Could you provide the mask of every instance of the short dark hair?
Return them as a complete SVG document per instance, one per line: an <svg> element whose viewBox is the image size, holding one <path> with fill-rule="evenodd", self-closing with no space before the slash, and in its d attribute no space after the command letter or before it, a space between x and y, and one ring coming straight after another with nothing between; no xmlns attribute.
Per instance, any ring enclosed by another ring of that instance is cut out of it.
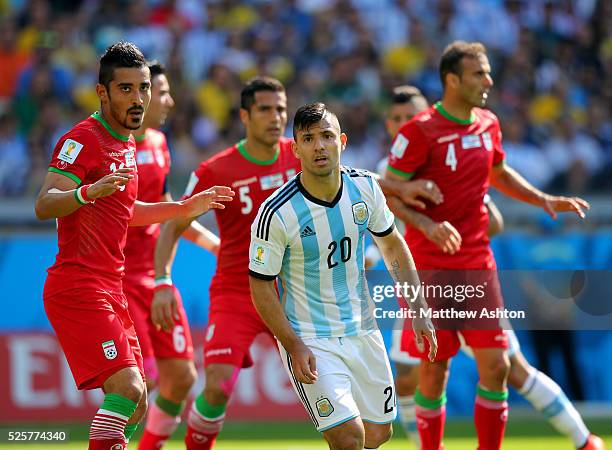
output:
<svg viewBox="0 0 612 450"><path fill-rule="evenodd" d="M418 97L425 98L421 92L417 87L409 85L396 86L392 91L391 100L393 104L403 104L411 102L414 98Z"/></svg>
<svg viewBox="0 0 612 450"><path fill-rule="evenodd" d="M295 140L297 140L297 135L298 131L304 131L309 129L314 125L318 124L326 115L330 115L337 119L337 116L327 108L326 104L319 102L311 103L302 106L296 111L293 122L293 135Z"/></svg>
<svg viewBox="0 0 612 450"><path fill-rule="evenodd" d="M115 68L135 68L146 67L147 65L144 55L137 46L132 43L120 41L107 48L100 60L99 79L99 83L103 85L108 89L111 81L113 80L114 72Z"/></svg>
<svg viewBox="0 0 612 450"><path fill-rule="evenodd" d="M285 92L285 89L282 83L276 79L269 77L259 76L261 77L255 77L248 80L241 92L241 108L249 111L255 102L255 93L260 91L279 92Z"/></svg>
<svg viewBox="0 0 612 450"><path fill-rule="evenodd" d="M447 74L452 73L461 76L462 74L462 66L461 62L463 58L477 58L479 54L486 54L486 48L481 42L469 42L458 40L460 41L455 41L448 45L443 52L440 62L439 73L443 89L445 85L445 78Z"/></svg>
<svg viewBox="0 0 612 450"><path fill-rule="evenodd" d="M159 75L166 74L166 69L164 65L159 61L155 59L151 61L147 61L147 65L149 69L151 74L151 78L152 78Z"/></svg>

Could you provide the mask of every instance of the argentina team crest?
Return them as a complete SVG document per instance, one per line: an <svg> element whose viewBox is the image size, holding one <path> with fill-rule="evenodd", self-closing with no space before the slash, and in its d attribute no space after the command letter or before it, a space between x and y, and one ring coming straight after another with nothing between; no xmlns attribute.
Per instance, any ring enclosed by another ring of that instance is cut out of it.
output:
<svg viewBox="0 0 612 450"><path fill-rule="evenodd" d="M103 343L102 342L102 346L104 353L105 357L109 360L112 360L116 358L118 354L115 344L113 340L110 340Z"/></svg>
<svg viewBox="0 0 612 450"><path fill-rule="evenodd" d="M322 418L328 417L333 413L334 409L331 403L328 398L322 398L318 400L317 400L315 406L316 404L317 411L320 417L324 417Z"/></svg>
<svg viewBox="0 0 612 450"><path fill-rule="evenodd" d="M362 201L359 202L352 205L353 218L356 225L362 225L366 223L369 217L368 209L366 204Z"/></svg>

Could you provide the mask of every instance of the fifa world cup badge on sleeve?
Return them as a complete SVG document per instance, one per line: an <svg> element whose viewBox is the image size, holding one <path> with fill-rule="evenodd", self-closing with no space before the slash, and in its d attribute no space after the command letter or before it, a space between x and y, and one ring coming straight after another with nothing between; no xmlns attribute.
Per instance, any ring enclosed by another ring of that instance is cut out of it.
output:
<svg viewBox="0 0 612 450"><path fill-rule="evenodd" d="M58 155L58 159L71 164L75 162L76 159L83 147L83 144L80 143L71 139L67 139L64 143Z"/></svg>
<svg viewBox="0 0 612 450"><path fill-rule="evenodd" d="M102 346L105 356L108 360L112 360L116 358L118 354L115 344L113 340L110 340L103 343L102 342Z"/></svg>
<svg viewBox="0 0 612 450"><path fill-rule="evenodd" d="M251 261L258 265L266 265L269 259L270 248L265 245L258 243L253 243L251 250Z"/></svg>

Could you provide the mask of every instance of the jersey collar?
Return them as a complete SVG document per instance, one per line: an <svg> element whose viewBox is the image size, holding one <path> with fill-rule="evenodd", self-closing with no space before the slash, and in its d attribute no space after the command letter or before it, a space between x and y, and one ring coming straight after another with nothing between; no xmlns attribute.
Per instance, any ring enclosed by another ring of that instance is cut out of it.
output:
<svg viewBox="0 0 612 450"><path fill-rule="evenodd" d="M112 136L117 139L124 142L128 142L130 137L126 137L118 133L114 130L112 128L105 119L104 119L99 111L96 111L90 116L99 122L109 133Z"/></svg>
<svg viewBox="0 0 612 450"><path fill-rule="evenodd" d="M305 198L306 198L313 203L324 207L331 208L335 207L341 198L343 191L344 175L345 174L341 173L341 184L337 194L331 202L328 202L317 198L310 194L305 188L301 182L301 171L296 177L296 181L298 188Z"/></svg>
<svg viewBox="0 0 612 450"><path fill-rule="evenodd" d="M462 125L469 125L473 123L477 119L473 111L471 113L470 119L464 120L457 118L453 116L447 111L443 108L441 101L435 102L434 108L444 117L449 120Z"/></svg>
<svg viewBox="0 0 612 450"><path fill-rule="evenodd" d="M260 160L255 158L247 152L245 147L246 139L243 139L237 143L236 146L239 152L244 158L253 163L259 165L270 165L276 162L279 156L280 152L280 144L273 158L266 160Z"/></svg>

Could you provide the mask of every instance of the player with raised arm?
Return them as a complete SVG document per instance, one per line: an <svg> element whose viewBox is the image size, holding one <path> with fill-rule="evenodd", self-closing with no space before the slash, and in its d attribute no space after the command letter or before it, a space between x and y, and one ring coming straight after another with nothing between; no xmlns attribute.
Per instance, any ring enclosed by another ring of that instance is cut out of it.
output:
<svg viewBox="0 0 612 450"><path fill-rule="evenodd" d="M125 275L123 287L128 303L128 309L134 323L142 354L148 392L157 384L158 393L153 404L149 404L146 426L138 445L139 450L159 449L180 423L180 414L183 404L196 377L191 336L187 319L177 291L177 310L179 319L170 333L155 328L150 318L150 311L155 285L163 285L165 280L154 280L154 252L160 224L153 224L148 226L129 228L125 250ZM167 180L171 162L165 134L156 129L164 124L169 111L174 105L164 67L157 61L147 63L151 74L151 100L141 127L133 133L136 143L136 160L138 168L138 200L146 202L171 201ZM185 237L215 253L219 240L195 220L185 233Z"/></svg>
<svg viewBox="0 0 612 450"><path fill-rule="evenodd" d="M557 212L572 211L582 217L588 205L583 199L551 196L537 190L505 164L499 122L493 113L482 108L493 83L485 48L482 44L457 41L447 47L441 59L440 74L444 89L443 99L401 128L390 153L387 177L395 180L418 178L430 179L438 185L445 198L440 205L431 205L417 216L414 211L394 199L389 198L389 206L407 225L406 236L419 270L438 270L460 271L464 277L472 273L484 272L488 282L487 297L489 304L503 305L487 231L489 220L483 201L490 183L503 192L518 199L541 207L555 217ZM438 450L441 446L445 416L445 390L449 359L459 350L459 332L474 352L480 378L475 407L475 420L480 449L500 449L504 433L507 411L507 380L509 369L507 336L501 326L485 329L461 330L449 329L439 330L440 347L436 361L428 362L423 352L419 350L407 331L402 346L421 358L419 387L415 395L419 428L423 450ZM433 226L445 232L447 237L440 243L427 238L427 230Z"/></svg>
<svg viewBox="0 0 612 450"><path fill-rule="evenodd" d="M603 445L598 437L591 435L575 407L567 398L560 386L547 376L529 364L522 352L514 331L509 328L508 333L510 369L508 384L519 392L534 408L542 413L556 430L569 437L577 448L592 449L601 449ZM401 349L401 327L393 330L392 344L389 355L391 360L396 364L395 382L399 408L399 418L403 428L418 449L421 445L417 427L414 395L418 382L418 367L420 359L411 356ZM389 109L386 125L389 135L394 138L401 127L417 114L428 107L427 101L414 86L399 86L393 90L392 103ZM494 203L486 195L485 202L488 210L489 222L487 234L491 237L501 232L504 226L502 215ZM432 233L427 233L428 239L437 244L441 251L447 246L452 245L448 233L439 238ZM430 180L406 181L407 186L419 182L432 183L432 192L437 186ZM462 346L462 350L469 355L473 355L468 346ZM421 214L412 204L414 210L407 212L415 216ZM382 168L387 166L387 157Z"/></svg>
<svg viewBox="0 0 612 450"><path fill-rule="evenodd" d="M256 336L268 331L252 305L248 283L248 251L250 226L261 203L275 190L299 171L299 162L291 152L291 140L283 137L287 119L287 101L283 85L273 78L258 77L246 83L241 94L240 117L246 131L246 139L206 160L193 172L185 193L188 198L220 182L233 187L238 193L239 200L228 205L222 213L216 215L220 236L220 244L217 268L210 287L210 311L204 346L205 390L197 397L189 413L187 433L185 439L187 450L211 449L224 422L226 406L241 368L253 365L249 349ZM156 253L156 276L170 280L172 262L178 238L191 223L190 219L170 221L165 225L159 238ZM168 331L174 324L174 311L177 305L173 290L162 286L155 293L152 309L152 321Z"/></svg>
<svg viewBox="0 0 612 450"><path fill-rule="evenodd" d="M55 147L49 169L36 202L35 213L40 220L57 218L58 242L59 250L54 264L49 268L43 295L46 312L64 352L78 388L83 389L102 388L105 394L104 401L94 417L90 430L89 450L124 449L146 410L146 391L143 363L137 338L122 289L124 262L123 252L128 226L140 226L167 220L174 217L196 217L211 208L223 208L223 202L232 200L233 192L230 188L216 187L186 201L165 203L144 203L136 201L138 176L136 167L135 144L131 131L139 129L150 100L150 72L141 51L131 43L120 42L109 47L100 60L99 82L95 89L101 103L101 109L62 136Z"/></svg>
<svg viewBox="0 0 612 450"><path fill-rule="evenodd" d="M420 285L408 247L395 227L393 214L387 208L382 190L369 172L341 167L340 157L348 138L341 131L337 118L320 102L299 107L294 119L294 152L301 162L302 172L288 182L263 203L252 226L249 270L252 299L261 317L277 339L282 360L296 392L318 431L322 432L332 450L376 449L390 438L396 412L392 376L383 341L375 320L364 271L364 241L366 230L372 234L395 281L412 285ZM428 341L428 356L433 360L436 350L435 332L429 319L419 314L425 307L424 299L418 296L410 306L417 314L413 324L417 342L424 347L423 338ZM280 300L276 287L277 276L279 280Z"/></svg>

